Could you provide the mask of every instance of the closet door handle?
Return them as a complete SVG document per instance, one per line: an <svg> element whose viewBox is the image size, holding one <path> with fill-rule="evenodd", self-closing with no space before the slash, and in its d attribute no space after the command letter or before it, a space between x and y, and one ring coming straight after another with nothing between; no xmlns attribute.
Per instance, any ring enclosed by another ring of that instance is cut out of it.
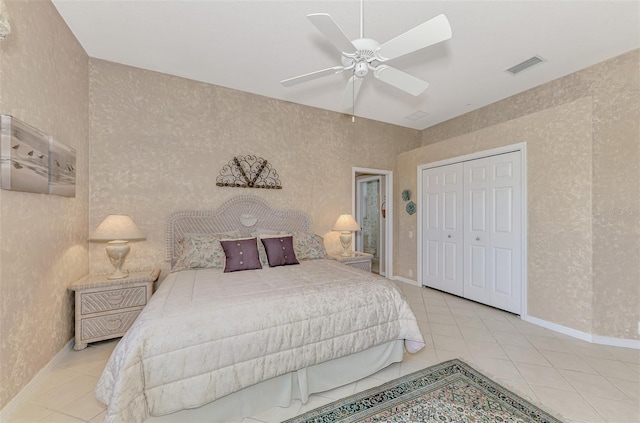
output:
<svg viewBox="0 0 640 423"><path fill-rule="evenodd" d="M446 236L450 239L451 237L451 235Z"/></svg>
<svg viewBox="0 0 640 423"><path fill-rule="evenodd" d="M476 237L476 241L480 241L480 238L478 237Z"/></svg>

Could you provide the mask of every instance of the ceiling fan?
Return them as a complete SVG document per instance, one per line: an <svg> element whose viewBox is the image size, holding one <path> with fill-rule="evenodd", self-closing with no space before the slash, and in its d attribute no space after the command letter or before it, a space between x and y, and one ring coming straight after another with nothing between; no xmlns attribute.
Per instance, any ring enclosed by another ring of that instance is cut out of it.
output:
<svg viewBox="0 0 640 423"><path fill-rule="evenodd" d="M452 35L451 27L445 15L441 14L413 28L382 44L372 39L364 38L363 29L363 5L361 1L360 10L360 38L353 40L349 39L329 14L323 13L310 14L306 16L316 28L342 53L342 65L332 67L283 80L281 84L287 87L345 71L352 73L343 95L342 104L343 110L353 107L364 78L371 69L375 78L412 95L417 96L426 90L430 83L383 63L449 39Z"/></svg>

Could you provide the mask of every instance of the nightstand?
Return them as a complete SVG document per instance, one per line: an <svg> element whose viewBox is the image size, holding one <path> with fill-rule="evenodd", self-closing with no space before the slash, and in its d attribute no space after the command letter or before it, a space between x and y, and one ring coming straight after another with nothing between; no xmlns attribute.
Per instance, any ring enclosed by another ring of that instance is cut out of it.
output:
<svg viewBox="0 0 640 423"><path fill-rule="evenodd" d="M75 291L75 342L74 349L78 351L86 348L89 343L123 336L133 323L152 295L154 282L158 279L160 272L159 268L150 271L132 272L126 278L109 280L106 275L87 276L79 280L68 288Z"/></svg>
<svg viewBox="0 0 640 423"><path fill-rule="evenodd" d="M343 256L339 253L329 254L330 257L340 262L350 266L370 272L371 272L371 262L373 258L373 255L367 253L355 251L349 256Z"/></svg>

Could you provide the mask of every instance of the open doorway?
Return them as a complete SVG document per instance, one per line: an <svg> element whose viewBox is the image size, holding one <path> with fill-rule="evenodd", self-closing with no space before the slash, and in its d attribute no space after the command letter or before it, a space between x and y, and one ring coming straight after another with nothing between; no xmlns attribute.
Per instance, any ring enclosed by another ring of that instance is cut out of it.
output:
<svg viewBox="0 0 640 423"><path fill-rule="evenodd" d="M368 253L373 255L372 264L372 271L391 279L392 259L392 252L393 208L391 203L393 182L391 171L365 168L353 168L352 191L353 204L352 209L353 214L362 229L356 233L355 250Z"/></svg>

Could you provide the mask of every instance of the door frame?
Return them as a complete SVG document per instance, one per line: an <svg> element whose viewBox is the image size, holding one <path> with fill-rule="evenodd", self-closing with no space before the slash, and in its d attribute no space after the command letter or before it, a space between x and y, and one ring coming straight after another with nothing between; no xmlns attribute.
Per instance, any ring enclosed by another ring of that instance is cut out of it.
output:
<svg viewBox="0 0 640 423"><path fill-rule="evenodd" d="M393 241L394 237L393 228L393 221L394 217L393 210L393 171L387 170L368 168L356 167L352 167L352 215L355 216L356 210L356 205L358 200L356 194L356 178L357 174L366 174L377 175L385 178L385 187L386 215L384 229L385 227L385 278L389 279L393 279Z"/></svg>
<svg viewBox="0 0 640 423"><path fill-rule="evenodd" d="M521 188L522 196L521 219L522 223L521 234L521 245L522 257L521 278L522 282L521 299L521 318L525 318L528 314L527 307L527 265L528 261L527 246L527 171L526 163L527 159L526 142L522 142L501 147L476 152L464 155L424 164L417 166L417 202L418 208L417 231L417 281L419 286L422 286L423 275L422 262L422 213L421 209L423 195L422 172L424 170L456 163L464 162L517 151L521 151Z"/></svg>
<svg viewBox="0 0 640 423"><path fill-rule="evenodd" d="M384 201L381 201L384 194L381 189L382 181L382 177L379 175L372 175L370 176L356 176L356 195L358 194L356 202L356 209L354 210L356 221L360 222L359 217L361 217L363 207L362 200L362 184L372 181L377 181L379 185L378 189L379 191L380 199L379 197L380 207ZM361 245L363 241L363 236L362 231L358 231L356 235L356 250L359 245L363 251L365 246ZM380 232L385 229L383 227L383 220L379 218L378 231ZM380 238L380 233L379 233L377 238ZM378 246L378 250L381 248Z"/></svg>

